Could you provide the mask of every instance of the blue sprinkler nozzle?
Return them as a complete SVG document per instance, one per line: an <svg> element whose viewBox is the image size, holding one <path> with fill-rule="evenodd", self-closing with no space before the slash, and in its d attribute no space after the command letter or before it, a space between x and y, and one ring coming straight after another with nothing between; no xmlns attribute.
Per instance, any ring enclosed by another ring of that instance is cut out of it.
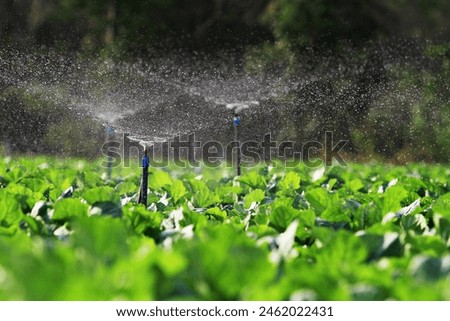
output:
<svg viewBox="0 0 450 321"><path fill-rule="evenodd" d="M107 129L107 131L108 135L112 136L114 134L114 130L112 126L111 128L110 125Z"/></svg>
<svg viewBox="0 0 450 321"><path fill-rule="evenodd" d="M236 126L240 124L240 119L239 115L235 115L233 121L234 125Z"/></svg>
<svg viewBox="0 0 450 321"><path fill-rule="evenodd" d="M145 152L145 154L142 159L142 167L147 168L149 167L149 158L147 154Z"/></svg>

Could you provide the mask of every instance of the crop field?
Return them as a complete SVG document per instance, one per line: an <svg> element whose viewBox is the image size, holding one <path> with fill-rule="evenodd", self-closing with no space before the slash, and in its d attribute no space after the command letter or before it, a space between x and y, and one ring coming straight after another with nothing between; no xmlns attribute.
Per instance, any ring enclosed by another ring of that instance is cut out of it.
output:
<svg viewBox="0 0 450 321"><path fill-rule="evenodd" d="M449 170L446 166L414 164L402 166L352 164L345 167L310 168L303 166L287 169L276 164L243 169L242 176L235 178L231 168L188 168L150 169L148 207L137 203L141 172L138 167L114 168L111 179L106 179L106 170L97 162L48 158L1 158L0 163L0 300L450 300L450 205Z"/></svg>

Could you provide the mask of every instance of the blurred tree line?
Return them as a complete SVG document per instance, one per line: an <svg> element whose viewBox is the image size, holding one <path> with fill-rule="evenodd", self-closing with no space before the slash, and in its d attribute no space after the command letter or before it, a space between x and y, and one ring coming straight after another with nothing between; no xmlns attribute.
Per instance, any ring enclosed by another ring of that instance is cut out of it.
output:
<svg viewBox="0 0 450 321"><path fill-rule="evenodd" d="M163 50L184 48L192 50L234 48L247 44L256 44L272 38L270 28L260 22L260 17L269 1L229 0L131 0L2 0L0 7L0 33L5 42L24 44L50 45L79 50L98 50L113 46L134 54L139 54L149 48L159 48Z"/></svg>
<svg viewBox="0 0 450 321"><path fill-rule="evenodd" d="M232 51L237 65L246 72L259 75L274 75L299 84L281 97L273 98L270 105L291 107L278 109L277 117L286 120L278 134L279 139L323 139L326 131L333 130L337 138L350 140L345 149L354 155L402 161L419 160L448 162L450 153L450 44L450 1L444 0L200 0L0 0L0 47L12 47L22 49L50 47L63 51L81 52L87 55L98 54L124 60L153 55L164 55L169 52L202 53L219 56L225 51ZM34 103L22 93L12 93L10 88L0 83L2 113L13 104L20 106L21 114L33 113ZM0 133L11 141L15 134L6 126L16 120L2 117ZM50 142L45 127L41 136L46 138L46 145ZM90 148L81 154L94 154Z"/></svg>

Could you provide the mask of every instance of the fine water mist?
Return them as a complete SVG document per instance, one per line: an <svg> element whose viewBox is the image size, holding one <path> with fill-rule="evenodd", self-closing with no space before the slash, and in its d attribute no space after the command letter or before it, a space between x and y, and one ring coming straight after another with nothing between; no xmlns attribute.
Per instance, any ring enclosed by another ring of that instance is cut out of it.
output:
<svg viewBox="0 0 450 321"><path fill-rule="evenodd" d="M169 138L176 134L185 134L224 125L228 121L229 113L225 108L227 104L251 101L263 102L288 92L290 86L281 78L251 76L228 65L213 66L214 62L190 62L191 64L175 62L168 58L148 61L120 62L110 59L90 59L64 55L53 52L26 54L16 51L2 51L0 55L0 82L3 87L15 87L54 103L65 103L68 110L74 110L86 117L90 117L115 130L146 141L151 141L158 138Z"/></svg>
<svg viewBox="0 0 450 321"><path fill-rule="evenodd" d="M421 45L413 42L368 46L363 57L352 54L351 48L339 55L301 58L294 69L278 70L260 68L258 72L248 70L243 63L237 63L234 54L224 54L222 58L197 55L168 55L162 58L143 57L129 61L98 57L87 57L77 54L62 54L53 50L43 49L28 53L6 49L0 50L0 88L13 88L51 103L63 105L69 110L78 114L82 118L91 119L105 127L112 127L116 133L123 133L143 144L150 144L156 140L167 140L177 135L195 134L197 140L232 141L232 113L228 107L234 104L246 104L250 107L242 112L242 140L260 140L263 135L270 133L274 139L297 141L320 140L326 131L332 131L337 140L348 140L349 151L360 149L361 139L369 131L389 131L398 136L398 126L409 126L414 118L412 106L423 99L422 83L406 83L402 78L406 72L421 72L434 69L435 65L423 52ZM374 146L375 151L382 151L390 146ZM386 110L390 110L392 117L383 117Z"/></svg>

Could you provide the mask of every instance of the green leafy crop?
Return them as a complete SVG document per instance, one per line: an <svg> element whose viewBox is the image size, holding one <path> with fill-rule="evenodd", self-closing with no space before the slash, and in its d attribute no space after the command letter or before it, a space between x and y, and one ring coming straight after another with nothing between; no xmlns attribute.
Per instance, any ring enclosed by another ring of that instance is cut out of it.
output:
<svg viewBox="0 0 450 321"><path fill-rule="evenodd" d="M98 164L70 160L62 161L50 158L25 159L0 159L0 300L312 300L450 300L450 189L448 185L449 170L443 166L418 164L401 167L353 164L347 167L327 167L319 177L318 170L302 166L286 169L278 166L247 168L241 177L236 178L226 169L202 168L202 175L193 174L194 170L169 168L163 170L150 168L148 206L137 204L140 168L114 168L112 180L106 180L105 169Z"/></svg>

